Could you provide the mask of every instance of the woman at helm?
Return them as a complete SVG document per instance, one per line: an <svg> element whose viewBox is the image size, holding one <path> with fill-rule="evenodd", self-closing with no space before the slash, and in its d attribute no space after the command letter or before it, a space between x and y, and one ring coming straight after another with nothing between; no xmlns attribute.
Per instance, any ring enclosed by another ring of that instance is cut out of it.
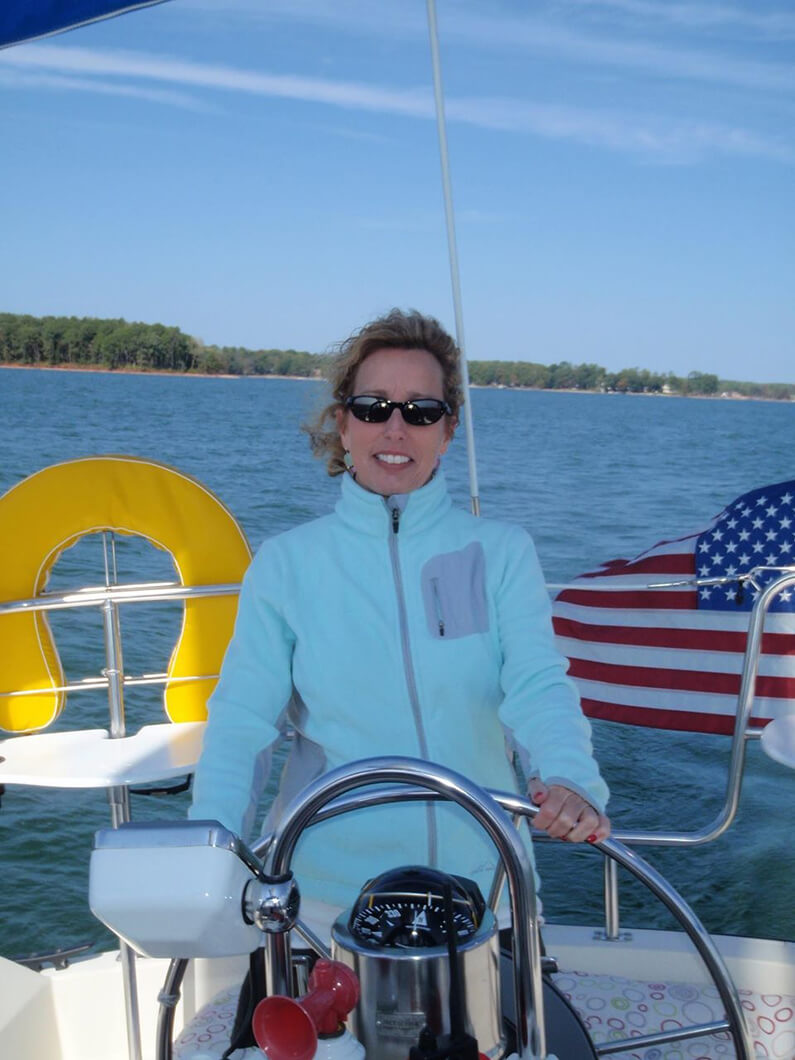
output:
<svg viewBox="0 0 795 1060"><path fill-rule="evenodd" d="M310 780L341 764L376 755L405 755L447 765L486 787L516 791L512 753L519 754L532 796L540 807L534 827L574 842L606 838L610 827L604 811L608 792L591 753L590 730L564 662L554 647L548 598L533 543L522 528L474 516L452 505L440 463L453 437L462 400L457 344L432 317L395 310L363 327L342 344L331 371L332 399L311 431L312 448L342 485L335 511L264 542L243 582L235 632L211 703L203 753L196 772L191 818L216 819L239 833L252 827L259 796L270 772L270 752L288 725L296 734L269 817L274 823L288 800ZM333 906L348 906L365 880L399 864L422 863L475 879L486 893L496 865L496 851L471 818L456 805L413 803L372 808L323 823L303 835L293 865L303 895Z"/></svg>

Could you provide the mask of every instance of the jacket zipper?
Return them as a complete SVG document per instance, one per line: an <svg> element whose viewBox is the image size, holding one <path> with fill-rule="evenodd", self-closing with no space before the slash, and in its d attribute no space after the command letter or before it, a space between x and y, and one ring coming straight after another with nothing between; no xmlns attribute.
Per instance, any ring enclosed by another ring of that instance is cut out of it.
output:
<svg viewBox="0 0 795 1060"><path fill-rule="evenodd" d="M445 635L445 626L438 578L431 578L431 584L433 593L439 636L443 638Z"/></svg>
<svg viewBox="0 0 795 1060"><path fill-rule="evenodd" d="M391 510L391 532L388 539L390 557L396 591L404 666L408 691L422 758L429 762L427 741L420 706L411 654L405 598L402 575L399 562L398 545L401 511L396 505ZM436 817L433 805L428 802L426 809L428 832L428 858L430 866L436 866L438 858L438 849Z"/></svg>

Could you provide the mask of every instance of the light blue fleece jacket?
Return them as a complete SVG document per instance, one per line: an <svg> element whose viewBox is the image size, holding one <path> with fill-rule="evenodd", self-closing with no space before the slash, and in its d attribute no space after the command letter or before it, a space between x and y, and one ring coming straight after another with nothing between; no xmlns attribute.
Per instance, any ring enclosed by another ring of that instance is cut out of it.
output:
<svg viewBox="0 0 795 1060"><path fill-rule="evenodd" d="M525 767L546 781L573 787L601 811L609 794L591 754L590 729L561 655L554 648L548 597L532 541L521 528L473 516L452 506L441 471L427 485L409 494L387 498L366 491L346 474L335 512L266 541L256 554L242 586L236 627L210 707L202 757L196 770L191 818L218 820L238 833L251 827L261 789L270 769L268 752L288 724L297 732L269 821L275 821L286 802L309 780L346 762L378 755L406 755L441 763L490 788L517 790L505 743L523 756ZM487 895L497 858L493 845L462 808L449 804L375 807L312 827L299 842L293 867L303 894L337 905L349 905L365 881L381 871L408 863L425 863L475 879Z"/></svg>

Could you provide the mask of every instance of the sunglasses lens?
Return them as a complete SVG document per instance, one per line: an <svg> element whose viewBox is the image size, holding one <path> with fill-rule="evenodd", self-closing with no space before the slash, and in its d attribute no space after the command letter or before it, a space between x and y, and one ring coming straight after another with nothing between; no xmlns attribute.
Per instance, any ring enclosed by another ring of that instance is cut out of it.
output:
<svg viewBox="0 0 795 1060"><path fill-rule="evenodd" d="M410 425L416 426L436 424L445 411L443 403L435 399L421 399L416 401L408 402L403 406L402 412L404 420Z"/></svg>
<svg viewBox="0 0 795 1060"><path fill-rule="evenodd" d="M348 405L353 415L362 422L381 423L388 421L392 410L389 402L378 398L366 396L362 397L355 397L349 400Z"/></svg>

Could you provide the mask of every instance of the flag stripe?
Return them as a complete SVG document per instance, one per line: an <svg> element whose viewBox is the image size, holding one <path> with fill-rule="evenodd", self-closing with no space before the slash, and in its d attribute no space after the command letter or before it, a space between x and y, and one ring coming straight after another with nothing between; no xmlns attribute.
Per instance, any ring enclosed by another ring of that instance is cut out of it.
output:
<svg viewBox="0 0 795 1060"><path fill-rule="evenodd" d="M575 678L580 677L614 684L661 688L682 691L708 691L735 696L739 693L740 674L714 672L704 669L694 671L690 670L619 665L591 660L572 659L568 675ZM795 679L758 675L756 683L756 693L761 696L783 699L795 698Z"/></svg>
<svg viewBox="0 0 795 1060"><path fill-rule="evenodd" d="M553 623L555 632L560 639L598 643L620 644L714 652L744 653L747 641L746 630L735 632L718 629L707 629L616 626L595 625L555 616ZM764 633L762 640L762 653L773 655L783 655L795 651L790 634ZM575 645L567 644L563 652L568 655Z"/></svg>
<svg viewBox="0 0 795 1060"><path fill-rule="evenodd" d="M688 652L677 649L654 649L650 651L641 646L629 645L573 644L562 638L558 642L559 649L565 654L584 666L605 663L615 664L625 667L644 669L650 667L660 670L702 672L706 674L742 674L743 656L735 653ZM758 674L766 678L776 678L795 679L795 656L778 657L761 655L758 662Z"/></svg>
<svg viewBox="0 0 795 1060"><path fill-rule="evenodd" d="M562 602L585 605L591 607L603 607L607 609L654 608L662 610L695 610L696 602L696 591L648 590L625 591L620 589L601 591L590 588L581 590L573 589L563 589L556 599Z"/></svg>
<svg viewBox="0 0 795 1060"><path fill-rule="evenodd" d="M584 712L592 718L640 726L725 735L731 735L734 730L734 716L722 715L709 716L700 712L692 711L673 712L644 706L629 706L583 698L582 703ZM766 721L758 719L751 719L750 725L757 727L765 725Z"/></svg>
<svg viewBox="0 0 795 1060"><path fill-rule="evenodd" d="M648 610L624 611L609 609L605 610L579 605L555 602L554 607L554 619L567 618L577 622L596 623L613 628L628 627L685 629L695 631L704 626L703 617L699 612L664 612L652 609ZM716 612L711 617L711 627L729 633L739 632L746 636L748 628L748 612ZM795 625L792 614L780 613L768 613L765 622L765 629L774 634L780 634L789 639L790 651L795 649L795 643L792 639Z"/></svg>
<svg viewBox="0 0 795 1060"><path fill-rule="evenodd" d="M700 691L682 691L660 688L614 685L598 681L578 679L577 684L583 699L607 702L612 700L617 706L666 710L671 716L691 712L701 713L705 716L724 714L734 717L737 705L737 696ZM773 716L795 713L795 705L791 701L762 698L755 698L752 716L758 719L768 719Z"/></svg>

